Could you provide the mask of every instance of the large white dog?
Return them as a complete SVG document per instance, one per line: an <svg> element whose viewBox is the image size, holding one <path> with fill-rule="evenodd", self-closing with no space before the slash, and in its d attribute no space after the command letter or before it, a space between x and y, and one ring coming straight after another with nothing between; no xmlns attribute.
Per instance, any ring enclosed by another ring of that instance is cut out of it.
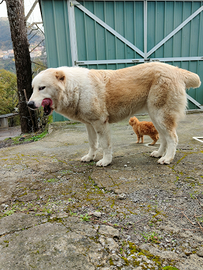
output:
<svg viewBox="0 0 203 270"><path fill-rule="evenodd" d="M141 110L148 112L160 136L160 146L158 150L151 153L152 157L161 157L157 162L161 164L169 164L174 158L178 141L176 130L178 120L184 115L187 102L186 94L185 90L192 87L195 88L199 87L201 83L198 75L194 73L164 63L152 62L118 70L90 70L85 68L75 67L67 67L51 68L41 72L33 79L33 93L29 100L28 105L31 109L36 109L43 105L45 114L48 115L54 110L59 113L70 119L81 121L86 124L90 148L88 154L80 159L84 162L88 162L95 159L98 146L98 139L103 151L103 158L97 162L97 166L106 166L112 162L112 149L109 124L130 117Z"/></svg>

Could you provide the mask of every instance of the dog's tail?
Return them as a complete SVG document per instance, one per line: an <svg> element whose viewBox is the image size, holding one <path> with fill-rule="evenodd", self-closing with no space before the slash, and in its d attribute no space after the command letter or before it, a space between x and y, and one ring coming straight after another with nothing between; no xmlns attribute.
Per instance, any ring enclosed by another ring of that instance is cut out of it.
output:
<svg viewBox="0 0 203 270"><path fill-rule="evenodd" d="M184 76L184 80L186 87L186 89L192 88L196 88L200 87L201 83L200 79L198 75L192 72L186 71L188 70L183 70L184 72L183 71Z"/></svg>

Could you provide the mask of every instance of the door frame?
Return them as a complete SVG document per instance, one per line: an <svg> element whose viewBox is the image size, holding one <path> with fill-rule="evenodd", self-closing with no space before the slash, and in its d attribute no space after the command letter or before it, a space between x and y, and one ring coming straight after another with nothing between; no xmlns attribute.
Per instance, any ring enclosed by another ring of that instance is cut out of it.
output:
<svg viewBox="0 0 203 270"><path fill-rule="evenodd" d="M170 39L198 15L203 11L203 5L194 12L178 26L159 42L154 46L151 50L147 51L147 0L141 0L144 4L144 52L138 48L124 37L103 21L91 12L81 4L75 0L67 0L68 12L69 22L70 38L70 42L72 62L72 66L96 65L99 64L118 64L123 63L127 64L131 63L142 63L151 61L170 62L196 61L203 61L203 56L182 57L150 58L150 56ZM76 28L75 23L75 8L79 9L99 24L116 37L133 50L143 58L131 59L123 59L101 60L91 60L83 61L82 59L78 59L77 46ZM187 94L187 98L200 109L203 109L200 103L193 98ZM193 0L189 2L194 2Z"/></svg>

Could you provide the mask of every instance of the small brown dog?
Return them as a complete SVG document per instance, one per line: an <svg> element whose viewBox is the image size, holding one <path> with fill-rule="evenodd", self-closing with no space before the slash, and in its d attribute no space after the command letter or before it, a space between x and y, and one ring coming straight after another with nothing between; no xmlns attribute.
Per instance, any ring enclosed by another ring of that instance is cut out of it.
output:
<svg viewBox="0 0 203 270"><path fill-rule="evenodd" d="M135 143L139 143L141 137L141 143L145 142L144 141L144 135L147 135L151 137L153 141L150 145L154 145L157 141L159 139L159 135L158 132L154 126L152 122L142 121L141 123L136 117L132 117L131 119L130 117L129 123L133 128L133 129L137 136L137 142Z"/></svg>

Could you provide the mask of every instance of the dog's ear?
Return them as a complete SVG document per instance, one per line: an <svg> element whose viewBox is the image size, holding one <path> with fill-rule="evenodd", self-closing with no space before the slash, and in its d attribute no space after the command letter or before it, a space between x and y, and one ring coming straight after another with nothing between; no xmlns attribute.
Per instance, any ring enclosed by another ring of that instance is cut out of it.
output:
<svg viewBox="0 0 203 270"><path fill-rule="evenodd" d="M134 125L135 123L139 123L139 121L134 115L133 120Z"/></svg>
<svg viewBox="0 0 203 270"><path fill-rule="evenodd" d="M56 79L62 82L66 81L65 80L65 76L64 72L60 70L61 71L56 71L55 75Z"/></svg>
<svg viewBox="0 0 203 270"><path fill-rule="evenodd" d="M131 125L134 126L132 125L136 124L136 120L133 116L131 119Z"/></svg>

